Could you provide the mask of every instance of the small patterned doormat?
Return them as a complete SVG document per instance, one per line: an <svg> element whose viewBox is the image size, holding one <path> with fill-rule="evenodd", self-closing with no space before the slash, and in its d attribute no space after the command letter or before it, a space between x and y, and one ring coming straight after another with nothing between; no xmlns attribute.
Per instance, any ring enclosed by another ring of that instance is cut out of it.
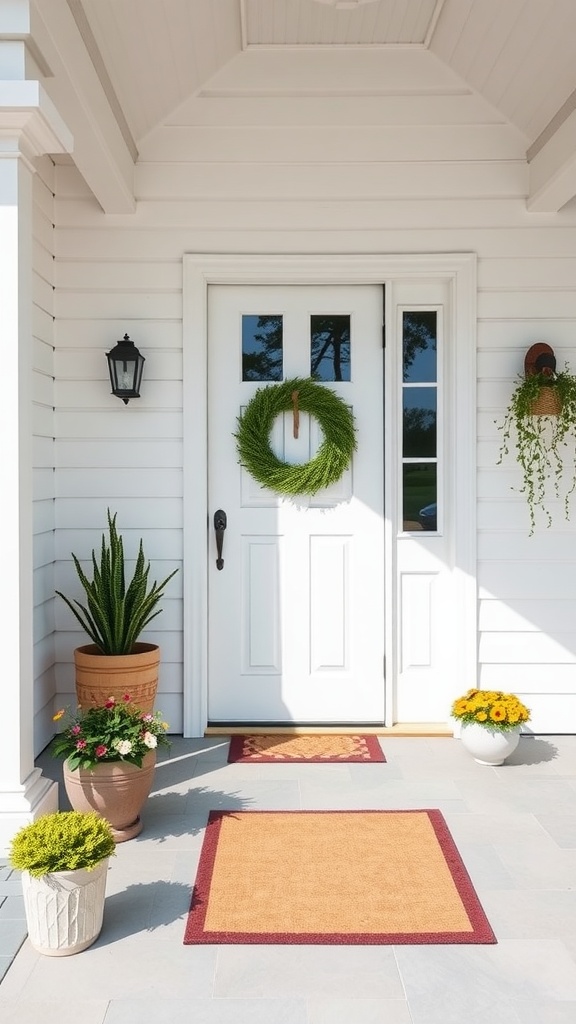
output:
<svg viewBox="0 0 576 1024"><path fill-rule="evenodd" d="M288 762L295 763L382 762L386 760L377 737L369 735L350 735L312 734L298 735L288 734L266 735L250 735L232 735L228 757L228 763L275 763Z"/></svg>
<svg viewBox="0 0 576 1024"><path fill-rule="evenodd" d="M487 944L497 942L440 810L425 809L393 811L210 811L183 944L275 943L294 944Z"/></svg>

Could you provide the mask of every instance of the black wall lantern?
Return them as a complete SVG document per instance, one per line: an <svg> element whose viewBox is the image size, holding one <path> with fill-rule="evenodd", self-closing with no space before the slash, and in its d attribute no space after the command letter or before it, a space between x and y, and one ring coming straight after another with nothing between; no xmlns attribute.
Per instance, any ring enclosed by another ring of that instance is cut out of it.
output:
<svg viewBox="0 0 576 1024"><path fill-rule="evenodd" d="M145 359L126 333L123 339L117 342L115 346L107 355L109 372L112 389L112 394L120 398L127 404L130 398L139 398L143 367Z"/></svg>

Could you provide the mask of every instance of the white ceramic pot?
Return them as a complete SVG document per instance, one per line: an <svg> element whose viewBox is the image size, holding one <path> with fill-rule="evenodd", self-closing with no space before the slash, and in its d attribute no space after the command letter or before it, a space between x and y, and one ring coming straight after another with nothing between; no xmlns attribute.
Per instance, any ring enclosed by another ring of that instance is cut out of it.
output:
<svg viewBox="0 0 576 1024"><path fill-rule="evenodd" d="M107 871L109 858L107 858L90 871L84 869L51 873L38 877L31 877L28 871L23 871L21 876L28 933L31 944L38 952L50 956L68 956L82 951L91 945L98 937L102 928Z"/></svg>
<svg viewBox="0 0 576 1024"><path fill-rule="evenodd" d="M499 730L495 728L489 728L476 723L462 723L461 730L461 738L462 744L478 763L484 765L495 766L503 764L506 758L512 754L518 745L520 737L520 726L510 730Z"/></svg>

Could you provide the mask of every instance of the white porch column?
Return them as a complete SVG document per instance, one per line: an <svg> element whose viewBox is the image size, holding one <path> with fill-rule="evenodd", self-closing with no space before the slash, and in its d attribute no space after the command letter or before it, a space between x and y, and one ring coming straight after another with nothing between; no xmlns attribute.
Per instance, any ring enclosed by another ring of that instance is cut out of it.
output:
<svg viewBox="0 0 576 1024"><path fill-rule="evenodd" d="M0 856L5 854L10 838L20 826L57 807L57 787L34 767L33 744L32 451L32 201L33 159L41 154L71 151L71 135L37 82L20 79L24 42L1 40L9 29L0 15L0 471L0 576L3 596L0 606L0 627L5 659L1 684L3 725L0 747ZM7 15L24 14L27 4L8 5Z"/></svg>

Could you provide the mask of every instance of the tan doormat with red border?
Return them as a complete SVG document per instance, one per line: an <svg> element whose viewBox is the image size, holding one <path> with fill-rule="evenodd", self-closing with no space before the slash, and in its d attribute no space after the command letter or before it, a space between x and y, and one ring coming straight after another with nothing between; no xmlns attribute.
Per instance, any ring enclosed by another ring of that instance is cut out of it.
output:
<svg viewBox="0 0 576 1024"><path fill-rule="evenodd" d="M421 810L311 811L210 811L183 944L275 943L294 944L485 944L497 942L440 810Z"/></svg>
<svg viewBox="0 0 576 1024"><path fill-rule="evenodd" d="M266 735L232 735L228 756L228 763L358 763L385 762L385 757L377 737L372 735L350 734L306 734L300 735L286 734Z"/></svg>

